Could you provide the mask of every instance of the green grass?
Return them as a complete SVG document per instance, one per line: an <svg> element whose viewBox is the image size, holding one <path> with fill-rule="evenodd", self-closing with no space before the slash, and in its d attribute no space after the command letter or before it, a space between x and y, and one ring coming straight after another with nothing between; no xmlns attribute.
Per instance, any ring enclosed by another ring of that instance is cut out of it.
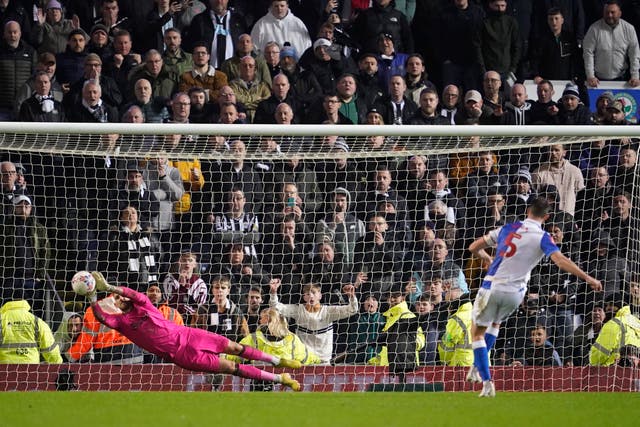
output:
<svg viewBox="0 0 640 427"><path fill-rule="evenodd" d="M232 427L236 426L317 427L324 426L369 427L382 426L421 427L444 426L466 427L487 426L495 427L546 426L615 426L637 425L640 412L640 395L633 393L499 393L495 399L479 399L475 393L242 393L119 392L0 392L0 425L4 427L109 426L127 427L202 426Z"/></svg>

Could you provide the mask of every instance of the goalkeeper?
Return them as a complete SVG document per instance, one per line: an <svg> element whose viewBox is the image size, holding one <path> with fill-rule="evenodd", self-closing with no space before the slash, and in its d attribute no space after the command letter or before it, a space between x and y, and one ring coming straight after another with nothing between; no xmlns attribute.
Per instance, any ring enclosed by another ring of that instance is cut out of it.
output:
<svg viewBox="0 0 640 427"><path fill-rule="evenodd" d="M97 304L96 291L88 295L96 317L100 322L124 335L137 345L167 361L171 361L182 368L195 371L236 375L240 377L263 381L279 383L296 391L300 391L300 384L287 373L277 374L264 371L250 365L241 364L219 357L220 353L239 356L244 359L261 361L279 367L300 368L300 362L267 354L254 348L236 343L223 336L199 329L178 325L164 318L162 314L150 301L147 296L126 287L115 286L108 284L100 272L91 272L96 281L96 289L114 294L116 305L120 310L121 314L108 314Z"/></svg>

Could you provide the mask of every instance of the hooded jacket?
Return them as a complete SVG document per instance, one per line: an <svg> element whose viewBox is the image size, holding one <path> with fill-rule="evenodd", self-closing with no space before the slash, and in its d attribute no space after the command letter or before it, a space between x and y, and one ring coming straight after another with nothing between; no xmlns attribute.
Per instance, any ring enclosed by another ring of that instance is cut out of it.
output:
<svg viewBox="0 0 640 427"><path fill-rule="evenodd" d="M595 342L591 348L589 356L589 364L592 366L609 366L615 363L620 354L620 349L626 345L632 345L640 348L640 319L631 314L630 306L625 306L618 311L615 317L603 325L602 329Z"/></svg>

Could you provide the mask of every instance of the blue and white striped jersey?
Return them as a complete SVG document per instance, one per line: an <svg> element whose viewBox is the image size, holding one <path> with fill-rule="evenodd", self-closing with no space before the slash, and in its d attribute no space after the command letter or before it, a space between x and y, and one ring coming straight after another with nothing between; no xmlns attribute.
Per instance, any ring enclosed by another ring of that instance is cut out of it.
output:
<svg viewBox="0 0 640 427"><path fill-rule="evenodd" d="M531 272L544 256L549 256L559 249L549 234L542 229L541 223L530 219L507 224L498 229L491 231L484 237L487 244L492 247L497 247L494 259L483 282L482 287L487 288L498 287L504 290L520 291L525 288L530 278Z"/></svg>

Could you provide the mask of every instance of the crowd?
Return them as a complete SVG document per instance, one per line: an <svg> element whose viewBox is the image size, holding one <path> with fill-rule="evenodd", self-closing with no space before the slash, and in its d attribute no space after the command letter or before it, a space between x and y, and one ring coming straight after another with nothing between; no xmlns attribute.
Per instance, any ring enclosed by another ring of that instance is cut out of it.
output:
<svg viewBox="0 0 640 427"><path fill-rule="evenodd" d="M212 136L205 141L211 153L226 152L231 160L186 159L182 154L202 137L193 134L162 137L142 137L136 142L154 152L152 157L127 160L110 156L74 156L4 152L2 164L2 300L27 300L36 316L44 317L44 284L51 280L65 283L78 269L101 270L111 281L146 292L167 318L258 345L295 347L303 363L364 363L388 365L399 375L418 364L469 365L474 358L469 342L472 296L479 286L484 266L467 251L468 244L491 229L526 216L527 202L540 195L552 202L553 212L544 226L561 250L604 284L603 292L593 292L546 259L534 271L526 299L497 341L494 364L581 365L614 363L610 356L628 344L640 348L640 280L627 265L638 148L634 139L600 140L590 143L484 151L478 137L464 141L471 154L403 156L403 139L369 136L358 149L389 152L388 157L352 158L350 141L335 134L317 138L264 137L257 141ZM0 119L42 122L400 124L428 125L629 124L624 104L607 91L598 98L596 111L589 111L587 88L612 79L639 86L640 53L635 29L640 20L632 1L538 1L322 1L136 0L0 1L3 40L0 44ZM157 360L114 331L101 328L90 309L66 315L55 338L65 360L128 363ZM615 347L592 346L609 320L619 318L628 339ZM123 136L105 134L100 147L108 153L129 143ZM537 85L537 100L530 100L522 81L531 77ZM310 150L326 153L323 159L307 160L293 154ZM111 295L99 302L105 311L115 310ZM550 80L570 81L564 88L554 88ZM555 89L563 91L558 103L552 100Z"/></svg>

